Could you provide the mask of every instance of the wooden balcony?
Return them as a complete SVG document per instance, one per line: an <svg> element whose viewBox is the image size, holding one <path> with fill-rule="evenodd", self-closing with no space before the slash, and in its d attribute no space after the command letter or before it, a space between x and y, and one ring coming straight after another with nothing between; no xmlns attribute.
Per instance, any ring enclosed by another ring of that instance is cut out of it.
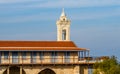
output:
<svg viewBox="0 0 120 74"><path fill-rule="evenodd" d="M77 64L89 64L89 62L88 61L84 61L83 59L83 61L79 61L78 58L41 58L43 59L37 58L23 58L25 59L21 58L9 58L7 59L1 58L0 63L0 65L39 65L37 64L42 65L54 64L58 65L56 64L72 64L70 65ZM92 64L92 63L91 62L91 64Z"/></svg>
<svg viewBox="0 0 120 74"><path fill-rule="evenodd" d="M42 65L50 65L55 64L53 65L64 64L72 64L70 65L77 64L94 64L96 62L102 62L103 60L109 58L106 56L104 57L98 57L92 58L94 57L90 57L78 58L80 59L76 58L6 58L8 59L2 58L0 60L0 65L39 65L37 64Z"/></svg>

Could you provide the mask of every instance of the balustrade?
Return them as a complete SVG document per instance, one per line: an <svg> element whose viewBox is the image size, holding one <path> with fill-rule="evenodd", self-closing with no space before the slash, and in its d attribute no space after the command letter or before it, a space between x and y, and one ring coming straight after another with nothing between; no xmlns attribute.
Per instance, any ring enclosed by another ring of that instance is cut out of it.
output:
<svg viewBox="0 0 120 74"><path fill-rule="evenodd" d="M71 64L78 63L78 58L42 58L44 59L36 58L12 58L4 59L6 58L1 58L1 60L0 64Z"/></svg>

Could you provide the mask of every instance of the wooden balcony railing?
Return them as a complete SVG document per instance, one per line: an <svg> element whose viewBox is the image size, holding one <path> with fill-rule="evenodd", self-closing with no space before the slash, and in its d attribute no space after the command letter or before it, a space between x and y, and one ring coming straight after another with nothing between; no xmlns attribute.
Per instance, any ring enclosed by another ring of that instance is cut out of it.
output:
<svg viewBox="0 0 120 74"><path fill-rule="evenodd" d="M106 56L101 56L99 57L87 57L79 58L79 62L89 62L89 63L102 62L104 60L108 59L110 57Z"/></svg>
<svg viewBox="0 0 120 74"><path fill-rule="evenodd" d="M12 58L4 59L6 58L2 58L1 57L0 62L1 65L6 64L74 64L78 63L78 58Z"/></svg>
<svg viewBox="0 0 120 74"><path fill-rule="evenodd" d="M82 63L87 64L92 64L96 62L100 62L104 59L98 59L100 60L96 59L96 61L94 58L94 60L86 58L79 59L77 58L10 58L4 59L6 58L0 58L0 65L5 65L18 64L84 64Z"/></svg>

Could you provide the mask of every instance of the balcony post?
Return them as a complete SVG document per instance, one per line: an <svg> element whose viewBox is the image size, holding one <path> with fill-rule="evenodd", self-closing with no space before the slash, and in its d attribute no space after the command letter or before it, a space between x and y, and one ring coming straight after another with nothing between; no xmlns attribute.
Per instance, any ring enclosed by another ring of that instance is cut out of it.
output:
<svg viewBox="0 0 120 74"><path fill-rule="evenodd" d="M75 63L75 52L73 52L73 63ZM79 53L78 51L78 55L79 57ZM78 57L78 59L79 59L79 58Z"/></svg>
<svg viewBox="0 0 120 74"><path fill-rule="evenodd" d="M81 51L81 56L83 61L83 51Z"/></svg>
<svg viewBox="0 0 120 74"><path fill-rule="evenodd" d="M42 65L43 59L43 51L41 51L40 54L40 59Z"/></svg>
<svg viewBox="0 0 120 74"><path fill-rule="evenodd" d="M10 63L10 50L8 54L9 56L8 55L9 65Z"/></svg>
<svg viewBox="0 0 120 74"><path fill-rule="evenodd" d="M83 54L83 59L84 57L84 51L82 52Z"/></svg>
<svg viewBox="0 0 120 74"><path fill-rule="evenodd" d="M64 51L62 54L62 65L64 62Z"/></svg>
<svg viewBox="0 0 120 74"><path fill-rule="evenodd" d="M33 66L33 51L31 51L31 63Z"/></svg>
<svg viewBox="0 0 120 74"><path fill-rule="evenodd" d="M21 52L18 52L18 64L20 64L20 56Z"/></svg>
<svg viewBox="0 0 120 74"><path fill-rule="evenodd" d="M56 59L55 50L54 53L54 57L53 55L54 63L55 65L55 57Z"/></svg>
<svg viewBox="0 0 120 74"><path fill-rule="evenodd" d="M21 56L22 64L23 66L23 52L21 52Z"/></svg>
<svg viewBox="0 0 120 74"><path fill-rule="evenodd" d="M79 51L79 56L80 58L79 59L81 60L81 51Z"/></svg>
<svg viewBox="0 0 120 74"><path fill-rule="evenodd" d="M84 57L86 57L86 51L84 51Z"/></svg>
<svg viewBox="0 0 120 74"><path fill-rule="evenodd" d="M89 62L90 57L89 54L89 49L88 52L88 56L87 54L88 58L88 64Z"/></svg>

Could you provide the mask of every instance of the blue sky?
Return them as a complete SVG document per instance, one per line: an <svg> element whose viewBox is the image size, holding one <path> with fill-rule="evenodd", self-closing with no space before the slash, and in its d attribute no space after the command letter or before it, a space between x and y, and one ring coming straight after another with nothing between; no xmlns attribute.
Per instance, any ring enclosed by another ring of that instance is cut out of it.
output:
<svg viewBox="0 0 120 74"><path fill-rule="evenodd" d="M64 8L68 18L71 20L71 40L75 42L79 47L85 48L89 48L90 50L90 55L93 56L100 56L104 55L109 56L113 55L117 56L120 61L120 0L0 0L0 40L56 40L56 20L58 20L60 16L62 8Z"/></svg>

